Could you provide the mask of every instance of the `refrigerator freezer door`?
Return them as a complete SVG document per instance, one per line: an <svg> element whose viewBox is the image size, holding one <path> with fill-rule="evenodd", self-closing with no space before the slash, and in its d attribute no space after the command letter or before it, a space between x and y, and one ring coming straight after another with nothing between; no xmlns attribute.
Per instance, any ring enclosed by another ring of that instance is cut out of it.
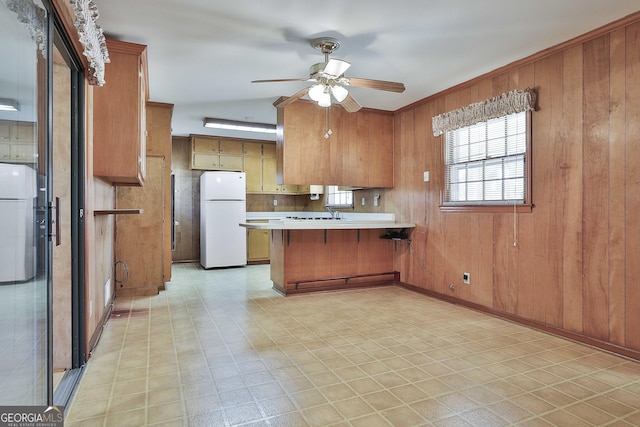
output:
<svg viewBox="0 0 640 427"><path fill-rule="evenodd" d="M246 200L246 176L244 172L219 172L204 172L201 177L201 200Z"/></svg>
<svg viewBox="0 0 640 427"><path fill-rule="evenodd" d="M37 197L36 178L36 173L34 169L24 165L17 165L0 163L0 199L31 199Z"/></svg>
<svg viewBox="0 0 640 427"><path fill-rule="evenodd" d="M207 201L202 204L201 217L201 263L204 268L210 268L236 266L246 266L246 230L238 225L246 219L246 208L245 201Z"/></svg>
<svg viewBox="0 0 640 427"><path fill-rule="evenodd" d="M35 276L36 247L34 242L33 229L34 231L33 214L34 205L32 199L25 199L21 200L0 200L0 243L0 278L0 282L26 281Z"/></svg>

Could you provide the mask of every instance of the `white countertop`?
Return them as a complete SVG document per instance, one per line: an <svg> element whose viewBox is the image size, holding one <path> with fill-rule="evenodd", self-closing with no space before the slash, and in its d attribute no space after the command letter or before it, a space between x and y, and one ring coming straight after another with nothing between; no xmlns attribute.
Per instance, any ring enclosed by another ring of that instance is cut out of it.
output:
<svg viewBox="0 0 640 427"><path fill-rule="evenodd" d="M315 211L288 211L284 212L246 212L246 221L257 221L280 220L288 218L331 218L331 213L323 211L321 212ZM342 219L354 221L354 220L363 221L395 221L395 214L391 213L360 213L337 211L337 215Z"/></svg>
<svg viewBox="0 0 640 427"><path fill-rule="evenodd" d="M395 229L414 228L416 224L410 223L398 223L394 221L379 221L373 220L369 221L363 220L354 220L342 219L338 220L326 219L283 219L281 220L271 220L267 222L255 223L242 223L239 225L246 228L259 229L285 229L289 230L334 229Z"/></svg>
<svg viewBox="0 0 640 427"><path fill-rule="evenodd" d="M246 217L247 221L268 221L266 222L248 222L239 224L245 228L260 229L373 229L391 229L414 228L416 224L410 223L396 223L394 213L369 213L337 212L338 219L331 219L331 215L327 212L297 211L299 212L247 212Z"/></svg>

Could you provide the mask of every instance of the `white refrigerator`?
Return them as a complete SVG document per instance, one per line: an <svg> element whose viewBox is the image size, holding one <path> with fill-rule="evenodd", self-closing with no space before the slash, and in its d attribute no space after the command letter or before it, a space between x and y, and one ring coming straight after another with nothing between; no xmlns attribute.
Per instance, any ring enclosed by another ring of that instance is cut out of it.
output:
<svg viewBox="0 0 640 427"><path fill-rule="evenodd" d="M238 224L246 222L246 176L244 172L209 171L202 174L200 180L200 253L201 265L206 269L211 268L241 266L246 266L246 229Z"/></svg>
<svg viewBox="0 0 640 427"><path fill-rule="evenodd" d="M34 214L36 193L37 178L35 170L25 165L8 164L0 163L0 282L20 282L28 280L35 276L36 250L36 243L34 234L35 222Z"/></svg>

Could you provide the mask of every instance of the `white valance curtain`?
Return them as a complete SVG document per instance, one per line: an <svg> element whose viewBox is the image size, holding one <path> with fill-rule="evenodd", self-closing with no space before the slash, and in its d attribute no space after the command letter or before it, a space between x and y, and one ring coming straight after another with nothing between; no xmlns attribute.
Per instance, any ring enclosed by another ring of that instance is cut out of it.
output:
<svg viewBox="0 0 640 427"><path fill-rule="evenodd" d="M105 72L105 63L109 63L110 60L103 31L96 22L99 16L97 6L90 0L70 0L71 6L73 7L76 18L75 25L79 34L79 39L85 49L83 53L88 59L90 68L89 83L93 85L102 86L105 84L104 74Z"/></svg>
<svg viewBox="0 0 640 427"><path fill-rule="evenodd" d="M525 111L531 111L535 110L536 94L532 89L528 88L524 90L514 90L481 102L476 103L448 112L433 117L432 122L433 132L434 136L439 136L448 131L471 125L491 119Z"/></svg>

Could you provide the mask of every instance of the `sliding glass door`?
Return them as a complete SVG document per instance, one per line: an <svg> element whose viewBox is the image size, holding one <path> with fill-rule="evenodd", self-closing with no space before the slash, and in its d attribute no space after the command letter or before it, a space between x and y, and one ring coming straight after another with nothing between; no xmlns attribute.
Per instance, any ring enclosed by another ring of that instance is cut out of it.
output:
<svg viewBox="0 0 640 427"><path fill-rule="evenodd" d="M83 291L83 207L82 92L84 81L81 66L72 51L46 0L0 0L0 162L0 405L47 405L53 403L54 389L65 374L84 364L83 322L84 318Z"/></svg>
<svg viewBox="0 0 640 427"><path fill-rule="evenodd" d="M46 403L49 383L48 338L49 277L50 273L48 211L46 152L48 129L47 109L48 99L48 71L49 21L46 9L40 1L2 1L0 7L0 98L0 162L0 405L41 405Z"/></svg>

